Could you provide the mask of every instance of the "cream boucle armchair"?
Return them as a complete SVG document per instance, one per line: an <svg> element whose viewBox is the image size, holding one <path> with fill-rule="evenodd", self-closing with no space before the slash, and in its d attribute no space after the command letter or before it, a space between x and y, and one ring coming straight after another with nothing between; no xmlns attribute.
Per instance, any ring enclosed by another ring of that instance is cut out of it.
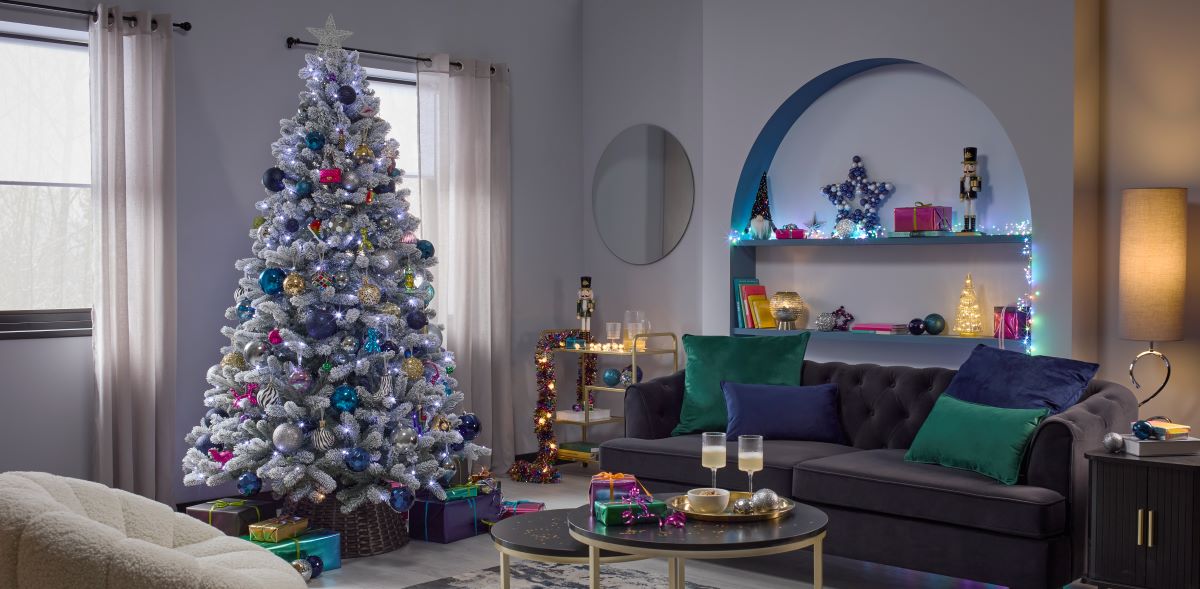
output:
<svg viewBox="0 0 1200 589"><path fill-rule="evenodd" d="M286 561L246 541L226 535L200 521L146 498L91 482L35 472L0 472L0 588L39 589L88 587L122 589L179 589L192 588L265 589L304 588L305 583Z"/></svg>

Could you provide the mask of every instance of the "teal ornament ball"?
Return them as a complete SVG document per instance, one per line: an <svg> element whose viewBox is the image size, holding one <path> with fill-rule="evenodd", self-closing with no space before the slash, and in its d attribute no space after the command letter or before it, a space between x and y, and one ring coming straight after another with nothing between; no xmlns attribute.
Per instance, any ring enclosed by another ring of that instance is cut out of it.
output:
<svg viewBox="0 0 1200 589"><path fill-rule="evenodd" d="M931 335L938 335L945 330L946 324L944 317L939 314L934 313L927 315L924 319L924 324L926 332Z"/></svg>
<svg viewBox="0 0 1200 589"><path fill-rule="evenodd" d="M251 496L262 490L262 481L257 475L251 472L246 472L239 476L237 483L237 487L241 495L245 497Z"/></svg>
<svg viewBox="0 0 1200 589"><path fill-rule="evenodd" d="M325 146L325 137L320 131L310 131L305 136L305 143L308 148L315 151L320 150Z"/></svg>
<svg viewBox="0 0 1200 589"><path fill-rule="evenodd" d="M427 240L419 240L416 245L417 249L420 251L422 258L427 259L433 256L435 252L435 248L431 242Z"/></svg>
<svg viewBox="0 0 1200 589"><path fill-rule="evenodd" d="M604 371L603 376L603 380L606 385L610 387L614 387L620 382L621 376L621 371L615 368L609 368Z"/></svg>
<svg viewBox="0 0 1200 589"><path fill-rule="evenodd" d="M359 396L355 388L349 385L344 384L337 387L332 394L330 398L332 406L337 410L341 412L350 412L357 408L359 404Z"/></svg>
<svg viewBox="0 0 1200 589"><path fill-rule="evenodd" d="M285 274L283 270L278 268L267 268L260 273L259 280L259 284L262 290L267 294L273 295L282 292L283 282L285 278Z"/></svg>

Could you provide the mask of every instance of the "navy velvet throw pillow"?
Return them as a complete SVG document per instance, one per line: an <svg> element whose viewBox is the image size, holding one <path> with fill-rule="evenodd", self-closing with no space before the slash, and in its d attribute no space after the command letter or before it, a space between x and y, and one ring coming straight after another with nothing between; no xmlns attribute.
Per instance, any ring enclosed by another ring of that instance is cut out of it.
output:
<svg viewBox="0 0 1200 589"><path fill-rule="evenodd" d="M846 440L839 417L836 384L827 384L812 386L799 386L748 384L722 382L721 387L724 394L728 413L727 436L731 441L740 435L762 435L765 439L814 441L845 444Z"/></svg>
<svg viewBox="0 0 1200 589"><path fill-rule="evenodd" d="M1012 351L1002 350L979 344L954 376L945 393L959 400L997 407L1020 409L1048 409L1052 415L1063 411L1077 402L1086 386L1098 370L1098 364L1047 356L1032 356Z"/></svg>

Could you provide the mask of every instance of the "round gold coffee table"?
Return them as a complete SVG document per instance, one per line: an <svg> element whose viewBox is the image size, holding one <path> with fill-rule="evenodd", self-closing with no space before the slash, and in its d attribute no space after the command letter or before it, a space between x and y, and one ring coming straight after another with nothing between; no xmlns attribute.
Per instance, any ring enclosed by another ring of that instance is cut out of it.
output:
<svg viewBox="0 0 1200 589"><path fill-rule="evenodd" d="M812 546L814 560L813 589L821 589L823 584L822 547L828 521L827 515L814 507L797 503L791 514L777 520L739 523L721 523L690 520L681 528L668 526L662 529L653 525L605 525L594 520L586 506L571 510L568 515L570 536L587 546L591 589L600 589L600 569L605 553L622 553L644 558L660 557L668 559L669 589L683 589L685 580L685 561L691 559L721 559L755 557L784 553Z"/></svg>
<svg viewBox="0 0 1200 589"><path fill-rule="evenodd" d="M574 509L548 510L518 515L505 519L492 526L491 535L495 546L501 555L501 589L510 589L510 557L556 564L589 564L589 548L569 536L568 518L570 514L578 512L585 518L589 516L587 506ZM641 560L647 557L599 550L597 557L600 563L615 563Z"/></svg>

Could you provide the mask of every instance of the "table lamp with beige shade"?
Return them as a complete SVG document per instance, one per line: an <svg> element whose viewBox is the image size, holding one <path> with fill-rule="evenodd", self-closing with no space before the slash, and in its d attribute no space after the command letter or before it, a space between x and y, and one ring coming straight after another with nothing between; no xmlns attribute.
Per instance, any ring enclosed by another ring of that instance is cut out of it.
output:
<svg viewBox="0 0 1200 589"><path fill-rule="evenodd" d="M1164 389L1170 377L1171 368L1168 358L1155 348L1155 342L1182 340L1186 268L1187 224L1187 188L1137 188L1123 190L1121 213L1118 298L1120 338L1148 342L1150 347L1136 356L1129 368L1130 378L1138 391L1142 388L1134 373L1137 362L1147 356L1155 356L1164 364L1166 373L1162 383L1155 392L1139 402L1139 407L1150 401Z"/></svg>

